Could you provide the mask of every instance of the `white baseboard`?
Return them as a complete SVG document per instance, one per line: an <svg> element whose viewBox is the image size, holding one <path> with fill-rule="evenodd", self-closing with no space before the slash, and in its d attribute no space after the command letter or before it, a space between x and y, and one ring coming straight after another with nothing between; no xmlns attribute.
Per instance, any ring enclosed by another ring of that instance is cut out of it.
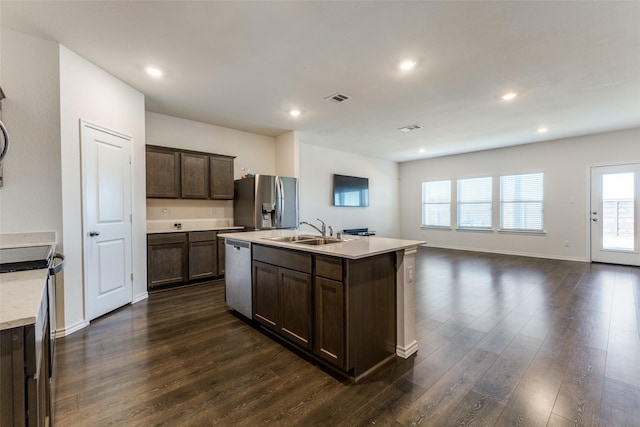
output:
<svg viewBox="0 0 640 427"><path fill-rule="evenodd" d="M75 324L65 328L59 329L56 330L56 337L63 337L69 335L82 329L83 329L89 325L89 322L83 320Z"/></svg>
<svg viewBox="0 0 640 427"><path fill-rule="evenodd" d="M396 354L401 357L405 359L406 359L418 351L418 342L414 340L413 342L409 344L406 348L401 348L400 346L396 346Z"/></svg>
<svg viewBox="0 0 640 427"><path fill-rule="evenodd" d="M141 294L136 296L135 296L132 303L134 304L139 302L148 298L148 292L145 292Z"/></svg>
<svg viewBox="0 0 640 427"><path fill-rule="evenodd" d="M75 324L68 327L56 330L56 337L63 337L71 334L87 327L91 323L85 320L80 321ZM133 304L137 303L148 298L148 292L144 292L144 293L136 296L132 303Z"/></svg>
<svg viewBox="0 0 640 427"><path fill-rule="evenodd" d="M543 254L523 252L498 250L482 248L473 248L450 245L424 244L420 246L456 250L496 254L520 256L536 258L559 260L567 261L584 262L588 263L590 260L583 257L574 257L562 256Z"/></svg>

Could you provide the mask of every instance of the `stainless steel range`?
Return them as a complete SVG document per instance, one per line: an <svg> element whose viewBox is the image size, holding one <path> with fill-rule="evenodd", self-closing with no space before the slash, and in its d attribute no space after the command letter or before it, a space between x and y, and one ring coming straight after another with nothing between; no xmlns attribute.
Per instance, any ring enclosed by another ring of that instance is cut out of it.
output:
<svg viewBox="0 0 640 427"><path fill-rule="evenodd" d="M49 268L52 260L54 246L50 245L44 245L40 246L21 247L11 248L4 248L0 249L0 273Z"/></svg>

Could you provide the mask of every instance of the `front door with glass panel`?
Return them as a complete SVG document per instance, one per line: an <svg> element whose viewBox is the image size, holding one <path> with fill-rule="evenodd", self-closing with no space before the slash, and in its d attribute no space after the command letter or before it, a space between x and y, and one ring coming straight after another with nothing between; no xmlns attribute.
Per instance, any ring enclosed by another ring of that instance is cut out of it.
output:
<svg viewBox="0 0 640 427"><path fill-rule="evenodd" d="M640 250L639 246L640 226L638 207L638 203L640 191L640 164L621 165L591 168L591 259L595 262L601 262L630 265L640 265Z"/></svg>

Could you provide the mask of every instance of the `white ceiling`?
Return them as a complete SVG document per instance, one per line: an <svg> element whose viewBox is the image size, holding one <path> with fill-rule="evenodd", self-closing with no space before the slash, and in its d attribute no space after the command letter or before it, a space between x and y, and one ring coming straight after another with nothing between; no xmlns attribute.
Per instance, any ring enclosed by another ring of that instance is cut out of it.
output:
<svg viewBox="0 0 640 427"><path fill-rule="evenodd" d="M297 130L304 142L397 161L404 161L640 126L640 2L460 1L455 2L353 1L228 2L144 1L0 1L2 26L59 42L145 94L146 110L271 136ZM403 58L417 58L418 65L412 72L401 72L396 65ZM166 72L162 79L150 79L143 70L152 63ZM353 97L339 105L323 99L339 91ZM512 102L501 101L500 96L509 90L520 93ZM396 129L416 123L425 127L405 134ZM294 107L303 111L295 120L286 113ZM541 125L550 128L546 135L535 132Z"/></svg>

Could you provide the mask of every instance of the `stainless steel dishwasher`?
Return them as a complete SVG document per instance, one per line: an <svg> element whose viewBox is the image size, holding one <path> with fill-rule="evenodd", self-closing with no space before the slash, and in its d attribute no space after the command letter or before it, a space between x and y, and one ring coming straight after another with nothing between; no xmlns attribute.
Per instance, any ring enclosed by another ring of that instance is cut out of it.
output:
<svg viewBox="0 0 640 427"><path fill-rule="evenodd" d="M225 238L225 271L226 303L230 308L251 319L252 313L251 248L252 243Z"/></svg>

